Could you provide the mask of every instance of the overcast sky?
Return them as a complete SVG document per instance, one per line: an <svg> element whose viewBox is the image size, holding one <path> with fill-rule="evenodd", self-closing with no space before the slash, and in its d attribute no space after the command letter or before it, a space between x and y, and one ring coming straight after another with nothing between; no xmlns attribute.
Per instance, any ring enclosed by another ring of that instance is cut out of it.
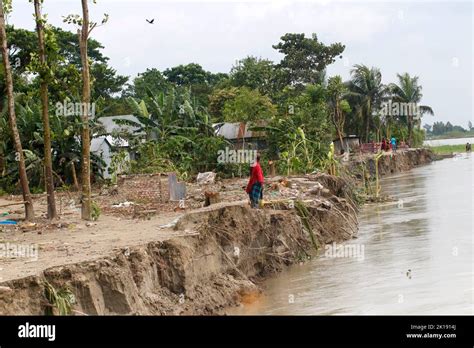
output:
<svg viewBox="0 0 474 348"><path fill-rule="evenodd" d="M252 55L279 61L282 57L272 48L286 32L314 34L325 44L340 42L346 45L344 57L329 67L328 76L339 74L345 79L349 78L352 65L360 63L381 68L384 83L395 82L397 73L407 73L418 76L423 87L423 104L432 106L436 116L424 116L424 124L442 120L466 127L469 120L473 120L473 4L469 1L366 2L358 1L222 1L98 0L97 4L90 3L91 20L101 21L103 13L108 13L110 18L107 24L94 30L92 37L105 45L104 54L110 58L110 63L120 74L134 76L148 68L164 69L181 64L199 63L207 70L214 72L228 72L237 59ZM81 12L80 0L45 0L44 10L51 24L75 31L74 26L61 23L64 15ZM33 6L26 0L13 0L14 9L8 21L18 27L33 29ZM147 24L146 19L155 18L155 25Z"/></svg>

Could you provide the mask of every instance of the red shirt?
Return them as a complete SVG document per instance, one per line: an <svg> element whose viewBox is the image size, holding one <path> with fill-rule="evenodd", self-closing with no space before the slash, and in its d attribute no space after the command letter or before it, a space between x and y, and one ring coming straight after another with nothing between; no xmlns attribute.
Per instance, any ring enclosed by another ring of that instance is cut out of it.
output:
<svg viewBox="0 0 474 348"><path fill-rule="evenodd" d="M251 176L248 184L246 190L247 193L250 193L254 184L258 182L262 184L263 186L264 180L263 172L262 170L259 162L257 162L255 166L251 168Z"/></svg>

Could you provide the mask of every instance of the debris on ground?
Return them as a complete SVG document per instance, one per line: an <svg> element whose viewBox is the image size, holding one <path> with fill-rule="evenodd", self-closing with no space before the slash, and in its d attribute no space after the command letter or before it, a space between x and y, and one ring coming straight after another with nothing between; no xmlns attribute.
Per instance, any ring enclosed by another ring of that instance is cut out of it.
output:
<svg viewBox="0 0 474 348"><path fill-rule="evenodd" d="M210 205L213 204L219 203L221 201L219 192L206 191L204 194L205 196L205 201L204 205L205 207Z"/></svg>
<svg viewBox="0 0 474 348"><path fill-rule="evenodd" d="M112 205L113 208L116 208L129 207L135 204L132 202L126 201L124 202L120 202L122 203Z"/></svg>
<svg viewBox="0 0 474 348"><path fill-rule="evenodd" d="M17 221L11 220L2 220L4 221L0 221L0 225L17 225Z"/></svg>
<svg viewBox="0 0 474 348"><path fill-rule="evenodd" d="M211 172L205 172L203 173L199 173L196 180L197 184L203 185L204 184L211 184L215 182L216 174L217 173Z"/></svg>

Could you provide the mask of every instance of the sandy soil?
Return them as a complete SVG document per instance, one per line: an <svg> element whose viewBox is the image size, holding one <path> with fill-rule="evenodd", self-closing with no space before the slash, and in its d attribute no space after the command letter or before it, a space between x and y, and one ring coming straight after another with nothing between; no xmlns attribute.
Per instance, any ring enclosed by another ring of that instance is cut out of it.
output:
<svg viewBox="0 0 474 348"><path fill-rule="evenodd" d="M188 209L184 211L172 212L163 212L148 219L134 219L124 218L108 215L101 215L97 222L86 222L79 219L79 209L69 207L63 211L61 218L50 224L42 219L38 219L34 226L21 221L15 226L0 226L0 252L10 249L10 254L6 257L0 254L0 282L36 274L50 267L74 263L99 258L115 250L144 244L151 241L162 241L175 237L190 235L195 231L175 231L173 228L179 218L186 213L205 211L211 208ZM0 208L0 213L9 211L13 212L1 219L22 219L22 204L12 207ZM34 203L37 215L43 215L45 210L44 198L36 198ZM28 257L15 257L13 250L19 246L24 247L30 247ZM227 203L217 203L213 208L220 206L246 204L244 200ZM0 198L0 205L12 203L10 199Z"/></svg>

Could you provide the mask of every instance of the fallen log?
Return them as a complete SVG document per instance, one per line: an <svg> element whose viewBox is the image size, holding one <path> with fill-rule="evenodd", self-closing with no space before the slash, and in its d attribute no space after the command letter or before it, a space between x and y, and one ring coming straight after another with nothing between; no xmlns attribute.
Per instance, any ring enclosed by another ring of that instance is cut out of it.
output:
<svg viewBox="0 0 474 348"><path fill-rule="evenodd" d="M23 201L21 202L17 202L5 204L0 205L0 208L11 206L17 205L21 205L27 203Z"/></svg>

